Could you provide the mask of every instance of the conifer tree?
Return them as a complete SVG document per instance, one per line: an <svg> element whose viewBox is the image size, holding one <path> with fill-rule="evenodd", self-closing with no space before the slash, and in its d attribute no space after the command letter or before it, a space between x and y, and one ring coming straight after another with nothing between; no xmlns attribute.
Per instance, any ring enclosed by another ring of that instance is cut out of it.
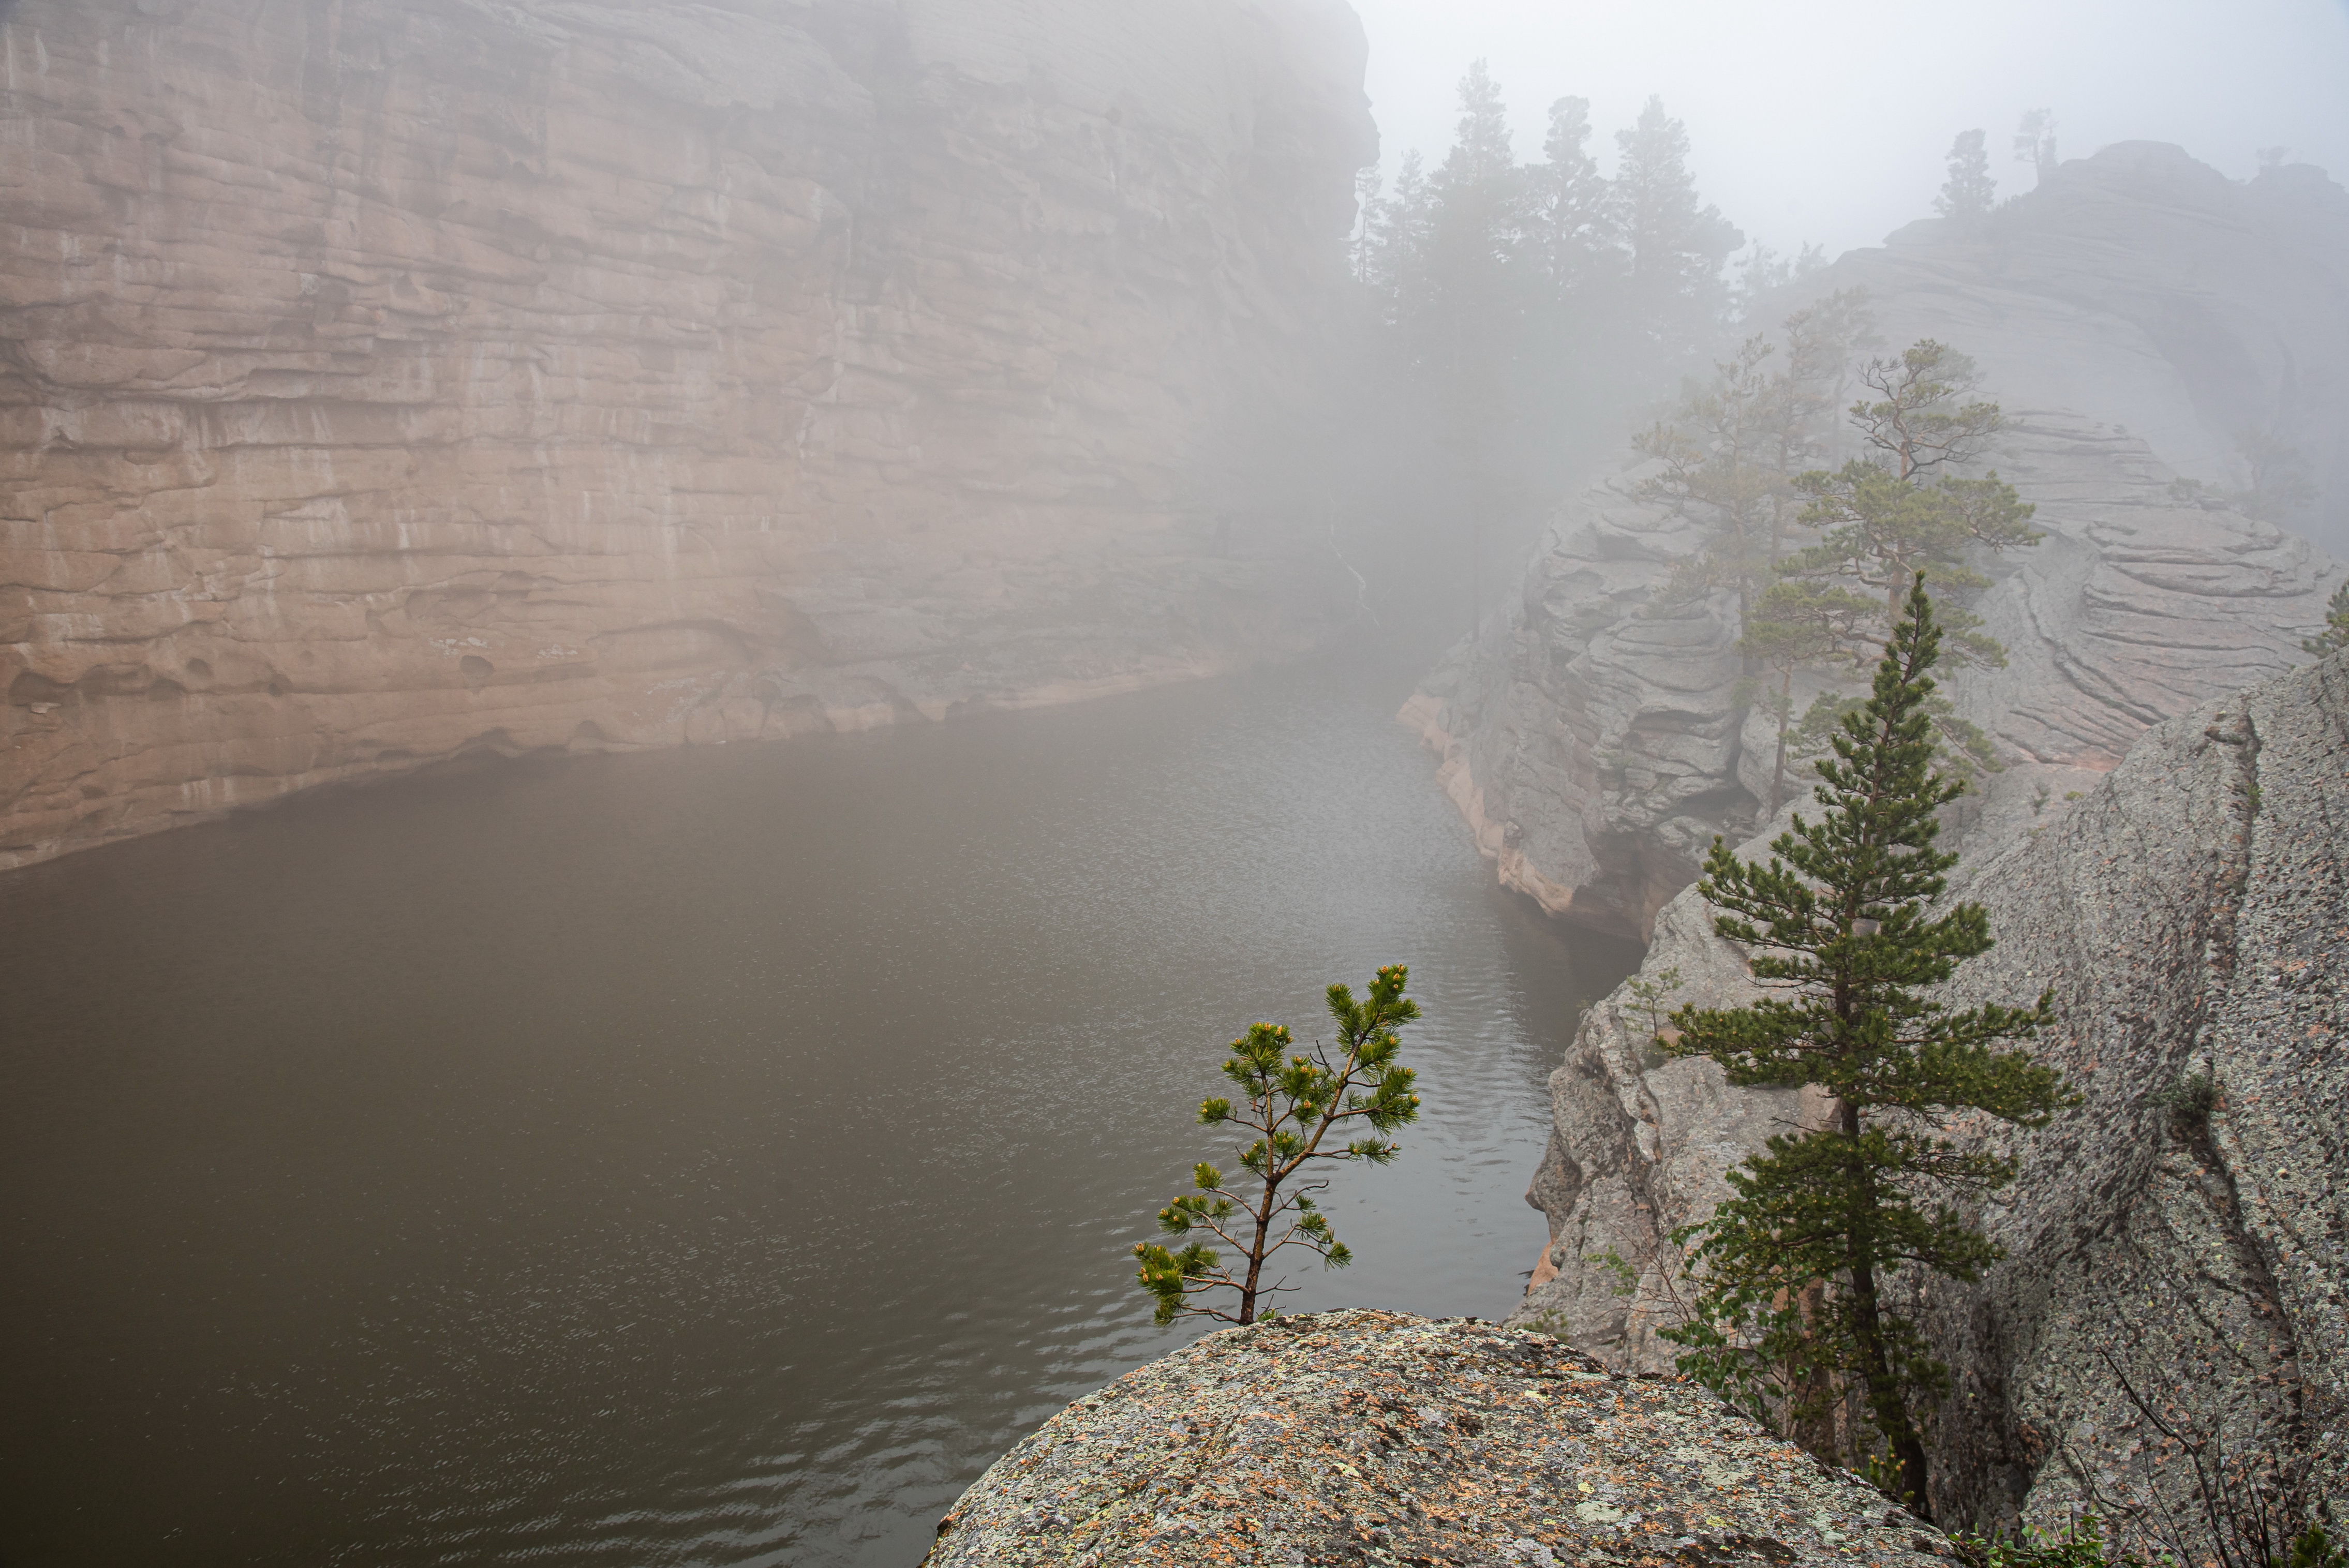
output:
<svg viewBox="0 0 2349 1568"><path fill-rule="evenodd" d="M2327 605L2328 614L2325 626L2316 636L2302 640L2303 651L2321 656L2349 646L2349 581L2344 581L2333 593Z"/></svg>
<svg viewBox="0 0 2349 1568"><path fill-rule="evenodd" d="M2254 428L2235 431L2234 446L2249 477L2248 488L2233 492L2234 504L2248 516L2269 521L2283 521L2318 497L2317 487L2307 478L2301 451L2271 430Z"/></svg>
<svg viewBox="0 0 2349 1568"><path fill-rule="evenodd" d="M1287 1026L1257 1022L1232 1043L1223 1070L1243 1094L1241 1106L1224 1097L1204 1100L1198 1119L1208 1126L1234 1126L1254 1135L1237 1156L1254 1190L1227 1187L1225 1172L1206 1162L1194 1168L1195 1191L1176 1197L1156 1218L1168 1237L1191 1237L1178 1251L1162 1243L1137 1243L1138 1284L1157 1299L1156 1321L1164 1326L1178 1315L1205 1315L1237 1324L1253 1323L1264 1298L1299 1288L1264 1274L1268 1261L1288 1245L1301 1246L1335 1269L1351 1261L1315 1200L1328 1181L1304 1179L1309 1167L1332 1162L1389 1163L1399 1150L1389 1133L1416 1119L1420 1098L1411 1090L1416 1074L1398 1063L1398 1028L1420 1016L1419 1006L1406 995L1407 966L1380 967L1361 1001L1343 984L1328 986L1325 1002L1337 1031L1334 1044L1298 1054ZM1231 1264L1195 1234L1202 1232L1237 1251Z"/></svg>
<svg viewBox="0 0 2349 1568"><path fill-rule="evenodd" d="M1615 250L1609 216L1609 190L1587 146L1591 134L1588 99L1568 96L1552 103L1544 147L1546 162L1527 172L1530 187L1527 222L1548 303L1555 304L1599 274Z"/></svg>
<svg viewBox="0 0 2349 1568"><path fill-rule="evenodd" d="M2028 111L2023 116L2013 141L2015 160L2033 166L2038 184L2044 184L2057 165L2056 122L2052 110L2044 108Z"/></svg>
<svg viewBox="0 0 2349 1568"><path fill-rule="evenodd" d="M1940 215L1964 226L1977 223L1990 214L1994 198L1995 182L1990 175L1985 130L1978 129L1959 132L1947 156L1948 177L1934 205Z"/></svg>
<svg viewBox="0 0 2349 1568"><path fill-rule="evenodd" d="M1676 570L1674 587L1679 593L1731 585L1738 594L1741 625L1752 616L1754 598L1770 574L1768 518L1788 476L1768 464L1775 445L1774 421L1781 407L1767 366L1776 348L1758 334L1742 343L1732 359L1716 363L1712 386L1689 390L1671 424L1661 420L1633 438L1634 452L1659 464L1658 471L1640 484L1635 493L1707 527L1705 546Z"/></svg>
<svg viewBox="0 0 2349 1568"><path fill-rule="evenodd" d="M1832 1100L1830 1125L1797 1135L1781 1134L1728 1178L1733 1195L1676 1238L1693 1246L1693 1311L1666 1336L1686 1347L1681 1367L1781 1430L1814 1425L1819 1389L1853 1387L1896 1464L1899 1500L1921 1518L1931 1518L1922 1423L1947 1386L1947 1373L1886 1293L1904 1267L1971 1281L2002 1254L1952 1204L2004 1187L2016 1172L2013 1159L1961 1145L1943 1134L1953 1118L1975 1111L2021 1128L2039 1128L2075 1100L2056 1073L2019 1047L2049 1020L2047 993L2031 1006L1951 1008L1931 992L1993 944L1982 905L1937 908L1956 856L1935 849L1938 810L1964 791L1963 782L1936 771L1928 704L1941 637L1920 575L1876 672L1870 700L1847 717L1819 772L1820 820L1796 818L1763 862L1738 859L1717 838L1698 888L1716 910L1718 934L1749 950L1749 973L1778 995L1739 1008L1680 1008L1667 1052L1711 1057L1737 1086L1821 1088Z"/></svg>
<svg viewBox="0 0 2349 1568"><path fill-rule="evenodd" d="M1619 225L1630 253L1632 286L1640 306L1663 326L1691 326L1713 301L1721 271L1728 257L1744 243L1744 234L1712 205L1701 206L1687 162L1691 146L1682 122L1667 116L1660 98L1651 97L1633 128L1616 135L1620 155L1613 188Z"/></svg>
<svg viewBox="0 0 2349 1568"><path fill-rule="evenodd" d="M1730 585L1737 590L1742 626L1753 628L1757 599L1776 575L1792 516L1793 476L1823 449L1822 415L1840 397L1849 354L1871 328L1864 289L1840 291L1794 313L1781 325L1785 353L1761 335L1747 338L1730 360L1716 363L1711 385L1689 388L1671 419L1659 421L1632 440L1636 454L1659 460L1659 470L1640 485L1639 494L1707 528L1702 549L1675 572L1676 593Z"/></svg>
<svg viewBox="0 0 2349 1568"><path fill-rule="evenodd" d="M1356 222L1350 242L1350 268L1356 284L1370 284L1372 281L1372 263L1378 242L1377 227L1382 181L1380 169L1374 163L1357 170L1355 181L1357 205Z"/></svg>
<svg viewBox="0 0 2349 1568"><path fill-rule="evenodd" d="M1418 150L1406 150L1400 160L1392 196L1379 202L1371 220L1366 270L1369 284L1384 297L1390 325L1399 325L1415 309L1415 299L1427 269L1433 201Z"/></svg>
<svg viewBox="0 0 2349 1568"><path fill-rule="evenodd" d="M1474 60L1456 88L1462 108L1455 139L1440 171L1439 180L1447 186L1462 187L1508 177L1516 168L1511 137L1507 128L1506 104L1484 58Z"/></svg>
<svg viewBox="0 0 2349 1568"><path fill-rule="evenodd" d="M1897 620L1904 593L1918 571L1930 568L1939 585L1981 587L1988 581L1964 563L1967 552L1978 546L1995 551L2036 543L2043 536L2028 526L2034 510L1992 470L1984 479L1965 479L1951 470L1982 456L2003 422L1998 405L1971 397L1978 381L1971 359L1930 339L1920 341L1895 359L1872 359L1860 374L1864 387L1876 395L1851 405L1851 424L1875 452L1832 472L1814 469L1796 478L1795 486L1811 500L1800 520L1826 531L1825 539L1793 563L1797 572L1850 574L1886 595L1885 627ZM1995 665L2004 658L1994 642L1972 635L1965 616L1945 615L1964 657Z"/></svg>
<svg viewBox="0 0 2349 1568"><path fill-rule="evenodd" d="M1785 799L1785 779L1793 722L1793 681L1802 669L1859 667L1868 644L1864 633L1873 609L1872 603L1836 584L1795 579L1775 582L1764 592L1754 616L1745 622L1739 650L1779 677L1778 687L1763 699L1777 727L1773 778L1764 820L1774 819Z"/></svg>

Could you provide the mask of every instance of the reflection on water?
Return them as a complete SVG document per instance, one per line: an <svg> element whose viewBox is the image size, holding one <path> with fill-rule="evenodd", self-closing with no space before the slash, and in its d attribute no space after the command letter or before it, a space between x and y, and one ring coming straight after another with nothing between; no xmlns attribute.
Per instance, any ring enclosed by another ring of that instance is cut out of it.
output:
<svg viewBox="0 0 2349 1568"><path fill-rule="evenodd" d="M1049 711L814 742L590 759L381 786L86 854L0 879L0 944L9 958L0 1221L0 1456L13 1563L913 1563L951 1497L1010 1441L1071 1397L1196 1332L1154 1330L1126 1254L1195 1159L1216 1151L1191 1119L1227 1039L1259 1016L1312 1030L1320 985L1404 960L1428 1016L1408 1037L1426 1106L1395 1167L1340 1179L1330 1208L1357 1266L1306 1275L1299 1306L1376 1302L1444 1315L1505 1312L1544 1233L1520 1196L1543 1141L1544 1089L1579 1005L1630 968L1630 950L1564 935L1495 888L1393 710L1409 680L1335 662Z"/></svg>

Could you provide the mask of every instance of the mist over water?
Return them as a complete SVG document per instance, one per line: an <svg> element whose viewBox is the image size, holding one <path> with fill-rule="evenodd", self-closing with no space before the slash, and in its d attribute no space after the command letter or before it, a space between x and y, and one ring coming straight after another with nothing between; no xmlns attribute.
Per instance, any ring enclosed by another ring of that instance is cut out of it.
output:
<svg viewBox="0 0 2349 1568"><path fill-rule="evenodd" d="M1645 1127L1545 1195L1565 1244L1526 1314L1631 1368L1616 1269L1674 1277L1656 1209L1608 1197L1625 1173L1692 1219L1763 1119L1699 1068L1640 1076L1601 999L1643 956L1497 887L1461 806L1549 906L1628 932L1810 782L1804 746L1857 693L1916 564L1976 664L1945 668L1952 710L2005 765L1947 842L1980 865L2060 828L2148 727L2348 641L2349 459L2347 9L2337 0L2261 0L2221 15L1995 0L1921 37L1850 0L1778 7L1400 0L558 5L352 0L324 6L0 0L0 1564L719 1564L913 1568L957 1494L1065 1402L1202 1332L1155 1327L1130 1253L1199 1160L1236 1161L1195 1119L1232 1038L1258 1018L1324 1034L1323 986L1406 963L1424 1017L1403 1038L1424 1106L1392 1168L1340 1170L1323 1202L1355 1265L1334 1274L1292 1250L1283 1306L1503 1316L1547 1235L1524 1194L1552 1129L1547 1076L1576 1048L1559 1128L1638 1102ZM2200 1277L2240 1341L2305 1259L2253 1276L2014 1247L2039 1276L2010 1317L1966 1316L1946 1426L1984 1530L2073 1517L2065 1475L2158 1460L2128 1429L2069 1424L2048 1389L2100 1386L2045 1324L2138 1323L2136 1278ZM2108 1147L2236 1084L2211 1057L2082 1116ZM2128 1238L2131 1210L2073 1224L2080 1161L2009 1208L2020 1236ZM2193 1336L2176 1384L2219 1413L2302 1395L2264 1359L2229 1382ZM1649 975L1703 1006L1734 967L1672 914ZM1905 365L1923 416L1967 427L1925 466L1868 401ZM1457 806L1397 708L1409 696L1447 748ZM2134 939L2075 965L2135 975L2158 944Z"/></svg>
<svg viewBox="0 0 2349 1568"><path fill-rule="evenodd" d="M1125 1253L1211 1141L1190 1120L1229 1037L1260 1016L1313 1034L1321 985L1406 961L1427 1018L1407 1037L1427 1105L1396 1166L1340 1180L1330 1208L1360 1261L1343 1274L1299 1268L1299 1306L1371 1302L1434 1315L1500 1315L1546 1234L1520 1195L1547 1134L1545 1080L1588 1000L1629 970L1634 950L1563 933L1494 882L1394 709L1413 671L1355 655L1078 707L813 741L598 758L395 782L77 856L9 879L0 931L12 960L15 1083L1 1112L5 1463L19 1501L10 1536L29 1561L909 1564L959 1488L1061 1402L1195 1333L1154 1329Z"/></svg>

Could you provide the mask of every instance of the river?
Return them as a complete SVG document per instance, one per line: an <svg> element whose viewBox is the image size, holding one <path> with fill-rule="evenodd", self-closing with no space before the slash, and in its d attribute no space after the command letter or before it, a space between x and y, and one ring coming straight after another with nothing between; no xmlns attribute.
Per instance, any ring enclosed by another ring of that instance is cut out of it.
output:
<svg viewBox="0 0 2349 1568"><path fill-rule="evenodd" d="M1195 1161L1221 1147L1195 1124L1226 1040L1259 1016L1315 1035L1321 985L1404 961L1427 1016L1405 1037L1425 1105L1393 1167L1341 1175L1330 1205L1353 1268L1298 1267L1298 1308L1359 1303L1492 1317L1509 1308L1545 1232L1521 1197L1546 1136L1545 1088L1582 1005L1630 971L1634 949L1563 932L1494 882L1411 735L1392 721L1411 669L1360 654L1073 707L786 744L521 763L346 790L63 859L0 878L8 1093L0 1099L0 1404L7 1563L740 1563L911 1568L951 1499L995 1456L1070 1398L1199 1331L1154 1329L1127 1253Z"/></svg>

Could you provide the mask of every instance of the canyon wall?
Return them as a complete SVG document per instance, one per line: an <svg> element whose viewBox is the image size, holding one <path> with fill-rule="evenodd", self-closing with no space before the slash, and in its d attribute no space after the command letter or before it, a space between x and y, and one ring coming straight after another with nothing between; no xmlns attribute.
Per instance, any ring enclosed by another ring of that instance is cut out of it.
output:
<svg viewBox="0 0 2349 1568"><path fill-rule="evenodd" d="M2023 1003L2049 986L2055 1020L2033 1047L2085 1099L2037 1134L1959 1122L1960 1140L2020 1156L2021 1176L1971 1216L2008 1254L1977 1284L1900 1276L1899 1289L1956 1380L1933 1425L1936 1517L1945 1524L2056 1524L2087 1506L2134 1530L2162 1514L2200 1521L2189 1463L2127 1395L2125 1379L2184 1437L2236 1456L2278 1455L2308 1500L2349 1496L2349 1056L2341 1049L2349 969L2349 652L2163 723L2077 800L2035 799L2025 777L2001 778L1971 831L1950 897L1983 903L1997 946L1960 972L1948 1001ZM1549 1328L1617 1368L1669 1368L1677 1351L1656 1332L1681 1317L1682 1253L1668 1236L1727 1195L1723 1174L1790 1125L1818 1124L1807 1091L1733 1088L1712 1061L1662 1057L1645 1007L1621 989L1592 1009L1550 1085L1555 1135L1528 1197L1547 1212L1554 1238L1513 1321ZM1756 995L1740 952L1714 935L1711 912L1692 889L1665 906L1642 974L1680 980L1665 1005L1736 1005Z"/></svg>
<svg viewBox="0 0 2349 1568"><path fill-rule="evenodd" d="M1059 699L1214 671L1310 645L1352 611L1353 581L1291 502L1314 481L1295 430L1320 402L1355 169L1375 158L1359 25L1342 0L1177 0L1138 7L1066 0L18 0L0 24L0 860L3 867L288 792L478 750L643 747L772 736Z"/></svg>
<svg viewBox="0 0 2349 1568"><path fill-rule="evenodd" d="M1973 356L2010 423L1992 460L2036 508L2043 543L1977 563L1994 582L1973 606L2009 651L2007 669L1954 674L1952 697L2013 765L2053 770L2107 769L2150 725L2298 663L2341 571L2307 536L2329 536L2349 513L2349 196L2313 169L2279 170L2238 185L2167 146L2126 143L2079 161L1976 230L1914 224L1882 249L1853 253L1764 307L1764 322L1835 288L1866 287L1887 353L1930 335ZM1775 725L1740 702L1735 599L1664 593L1676 566L1701 548L1700 528L1642 498L1635 467L1562 506L1512 600L1447 655L1402 713L1444 757L1442 778L1504 880L1571 922L1644 936L1659 908L1689 882L1714 833L1748 834L1772 795ZM2296 442L2318 484L2314 501L2275 521L2251 498L2234 442L2246 429Z"/></svg>

